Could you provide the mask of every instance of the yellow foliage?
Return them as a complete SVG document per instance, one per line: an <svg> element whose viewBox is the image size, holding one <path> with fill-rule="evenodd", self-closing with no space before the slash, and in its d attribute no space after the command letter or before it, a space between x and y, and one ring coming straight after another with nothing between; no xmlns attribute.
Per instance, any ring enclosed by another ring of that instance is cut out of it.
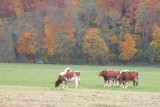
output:
<svg viewBox="0 0 160 107"><path fill-rule="evenodd" d="M150 45L150 46L155 48L158 54L158 56L160 56L160 27L159 27L155 25L153 29L152 39L152 43L151 41L149 45ZM157 58L159 58L159 62L160 61L160 57Z"/></svg>
<svg viewBox="0 0 160 107"><path fill-rule="evenodd" d="M138 35L134 34L133 37L134 40L137 47L142 45L142 41L140 35Z"/></svg>
<svg viewBox="0 0 160 107"><path fill-rule="evenodd" d="M145 5L151 2L153 0L140 0L139 3L140 7L142 5Z"/></svg>
<svg viewBox="0 0 160 107"><path fill-rule="evenodd" d="M106 61L108 57L108 48L105 42L101 36L101 34L100 29L96 28L90 28L87 32L86 37L85 35L84 42L82 47L83 49L83 53L87 55L88 55L90 60L95 62L99 59L102 59Z"/></svg>
<svg viewBox="0 0 160 107"><path fill-rule="evenodd" d="M24 12L22 4L22 1L20 0L14 0L13 4L14 10L19 17L23 12Z"/></svg>
<svg viewBox="0 0 160 107"><path fill-rule="evenodd" d="M137 33L141 32L142 31L141 24L140 23L136 23L135 25L135 29L134 32Z"/></svg>
<svg viewBox="0 0 160 107"><path fill-rule="evenodd" d="M119 42L119 38L116 36L109 36L108 38L112 44L118 44Z"/></svg>

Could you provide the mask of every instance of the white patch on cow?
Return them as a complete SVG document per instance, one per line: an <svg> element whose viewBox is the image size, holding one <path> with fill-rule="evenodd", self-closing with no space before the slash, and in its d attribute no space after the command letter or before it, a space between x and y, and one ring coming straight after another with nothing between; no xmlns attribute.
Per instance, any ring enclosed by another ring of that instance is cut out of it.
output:
<svg viewBox="0 0 160 107"><path fill-rule="evenodd" d="M71 68L67 67L64 71L59 74L60 75L62 76L65 75L68 70L70 70L70 72L72 72Z"/></svg>
<svg viewBox="0 0 160 107"><path fill-rule="evenodd" d="M72 71L70 67L68 67L62 72L66 73L68 70Z"/></svg>
<svg viewBox="0 0 160 107"><path fill-rule="evenodd" d="M62 76L67 73L64 72L61 72L62 73L58 74Z"/></svg>
<svg viewBox="0 0 160 107"><path fill-rule="evenodd" d="M120 74L124 72L128 72L130 70L122 70L121 69Z"/></svg>
<svg viewBox="0 0 160 107"><path fill-rule="evenodd" d="M80 77L79 77L75 75L70 79L66 79L68 83L69 82L75 82L76 86L74 87L77 88L80 84ZM68 85L65 86L68 88Z"/></svg>

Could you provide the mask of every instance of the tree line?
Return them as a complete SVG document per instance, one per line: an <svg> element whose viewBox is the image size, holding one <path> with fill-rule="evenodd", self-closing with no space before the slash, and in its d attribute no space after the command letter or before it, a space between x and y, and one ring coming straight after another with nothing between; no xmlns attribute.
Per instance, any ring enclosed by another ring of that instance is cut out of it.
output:
<svg viewBox="0 0 160 107"><path fill-rule="evenodd" d="M120 64L124 63L143 64L153 64L160 63L160 4L159 0L1 0L0 9L0 62L32 62L43 61L46 63L73 64L98 64L102 65L107 64Z"/></svg>

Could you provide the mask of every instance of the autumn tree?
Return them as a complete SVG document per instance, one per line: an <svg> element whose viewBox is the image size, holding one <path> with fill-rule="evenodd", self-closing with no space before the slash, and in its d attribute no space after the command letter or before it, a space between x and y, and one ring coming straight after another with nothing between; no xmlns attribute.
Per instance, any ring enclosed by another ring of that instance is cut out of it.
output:
<svg viewBox="0 0 160 107"><path fill-rule="evenodd" d="M22 56L27 56L25 57L30 58L36 54L36 35L33 33L25 32L23 33L22 33L16 42L16 47L18 54L20 54Z"/></svg>
<svg viewBox="0 0 160 107"><path fill-rule="evenodd" d="M23 7L22 2L21 0L14 0L13 5L13 9L17 15L18 16L22 15L24 11Z"/></svg>
<svg viewBox="0 0 160 107"><path fill-rule="evenodd" d="M148 6L149 5L143 5L138 8L137 21L140 25L141 23L141 28L142 42L143 48L146 48L147 50L150 41L149 40L151 35L151 31L152 19L152 15L150 10Z"/></svg>
<svg viewBox="0 0 160 107"><path fill-rule="evenodd" d="M136 47L135 42L131 34L127 34L123 36L123 41L120 46L121 53L120 54L120 59L124 61L128 61L132 59L135 55L137 52L137 48L136 50L135 45Z"/></svg>
<svg viewBox="0 0 160 107"><path fill-rule="evenodd" d="M84 42L82 47L83 49L83 53L88 56L88 59L90 63L96 63L94 64L102 63L102 64L106 62L108 58L108 47L104 40L103 39L101 34L100 29L96 28L90 28L87 32L84 38Z"/></svg>
<svg viewBox="0 0 160 107"><path fill-rule="evenodd" d="M52 55L56 52L57 46L56 31L56 26L53 25L55 24L50 24L46 23L44 27L44 35L42 36L42 40L45 48L47 49L47 53L48 55Z"/></svg>
<svg viewBox="0 0 160 107"><path fill-rule="evenodd" d="M57 52L60 57L60 60L65 63L71 63L71 59L72 61L74 57L75 56L74 51L76 48L76 44L75 35L76 29L74 25L71 25L64 21L65 22L61 21L63 22L58 23L56 35L58 36L58 40L57 40L59 44L58 45L58 49L57 51L59 52Z"/></svg>
<svg viewBox="0 0 160 107"><path fill-rule="evenodd" d="M153 29L152 40L150 43L150 46L156 49L158 57L158 61L160 62L160 27L159 27L155 25Z"/></svg>
<svg viewBox="0 0 160 107"><path fill-rule="evenodd" d="M118 60L119 55L120 51L119 53L119 47L120 41L118 36L112 35L107 35L107 41L109 42L107 42L109 49L109 59L110 61L114 61Z"/></svg>

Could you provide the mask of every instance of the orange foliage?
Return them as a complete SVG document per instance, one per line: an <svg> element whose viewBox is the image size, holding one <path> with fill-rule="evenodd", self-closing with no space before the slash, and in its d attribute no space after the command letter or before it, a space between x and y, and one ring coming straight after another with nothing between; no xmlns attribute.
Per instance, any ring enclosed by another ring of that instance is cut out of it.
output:
<svg viewBox="0 0 160 107"><path fill-rule="evenodd" d="M76 28L73 26L68 25L65 21L61 21L63 22L57 22L56 24L56 22L48 24L45 24L44 30L44 34L42 38L44 46L46 47L48 51L48 55L53 55L56 51L56 50L59 46L59 49L61 45L60 44L71 41L75 42L75 37L74 33L76 32ZM61 38L65 41L63 41L59 38L63 37L65 38ZM76 44L73 44L74 49L75 47L74 45Z"/></svg>
<svg viewBox="0 0 160 107"><path fill-rule="evenodd" d="M78 7L80 4L80 0L73 0L73 2L72 3L74 7Z"/></svg>
<svg viewBox="0 0 160 107"><path fill-rule="evenodd" d="M56 31L55 26L53 26L50 24L45 24L44 29L44 34L42 38L43 39L43 43L45 47L46 49L47 47L48 53L47 51L48 55L53 55L54 54L57 47L57 41L55 35L55 29Z"/></svg>
<svg viewBox="0 0 160 107"><path fill-rule="evenodd" d="M121 51L120 58L121 59L125 61L129 61L130 60L134 57L137 52L137 48L136 50L135 45L136 47L135 42L131 34L127 34L123 36L124 41L121 43L120 47Z"/></svg>
<svg viewBox="0 0 160 107"><path fill-rule="evenodd" d="M17 52L21 55L25 56L30 55L35 55L36 53L36 35L32 33L31 33L26 32L22 33L16 42L16 46Z"/></svg>

